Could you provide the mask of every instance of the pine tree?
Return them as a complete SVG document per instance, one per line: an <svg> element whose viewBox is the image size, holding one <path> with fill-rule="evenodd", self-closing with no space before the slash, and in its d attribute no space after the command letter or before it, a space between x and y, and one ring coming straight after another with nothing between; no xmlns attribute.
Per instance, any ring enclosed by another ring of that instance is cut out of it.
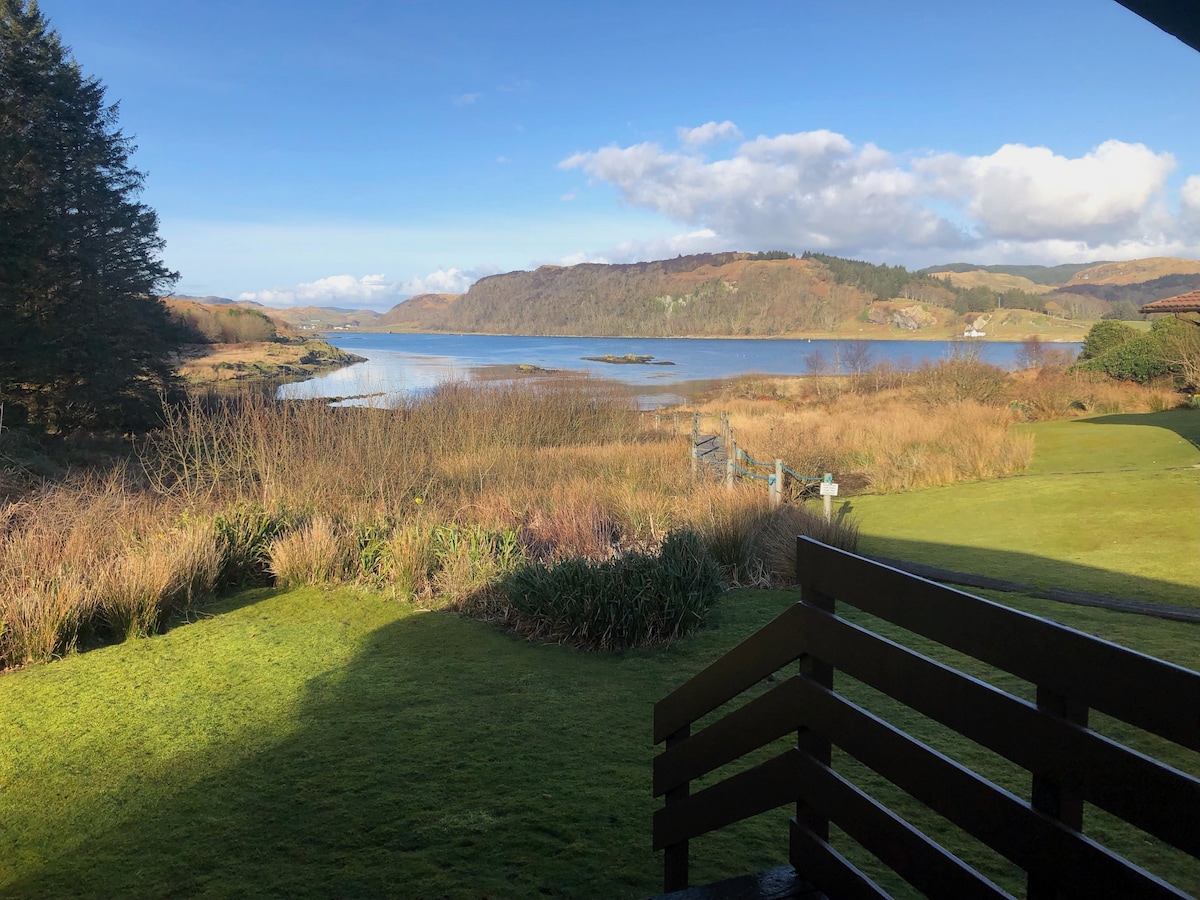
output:
<svg viewBox="0 0 1200 900"><path fill-rule="evenodd" d="M158 295L178 278L162 263L156 212L137 201L145 177L128 163L135 148L116 126L118 106L105 104L105 88L96 78L84 76L33 0L0 0L0 402L23 413L33 423L58 431L87 427L134 426L148 422L161 394L172 382L167 357L177 334Z"/></svg>

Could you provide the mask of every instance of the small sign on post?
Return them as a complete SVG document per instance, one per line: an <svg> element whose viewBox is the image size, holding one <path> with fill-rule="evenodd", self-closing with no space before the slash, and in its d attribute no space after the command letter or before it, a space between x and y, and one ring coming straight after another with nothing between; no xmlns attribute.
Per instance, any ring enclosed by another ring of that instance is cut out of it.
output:
<svg viewBox="0 0 1200 900"><path fill-rule="evenodd" d="M823 500L824 512L824 516L827 523L831 522L832 510L832 497L838 496L838 484L832 481L832 474L827 472L819 485L819 491Z"/></svg>

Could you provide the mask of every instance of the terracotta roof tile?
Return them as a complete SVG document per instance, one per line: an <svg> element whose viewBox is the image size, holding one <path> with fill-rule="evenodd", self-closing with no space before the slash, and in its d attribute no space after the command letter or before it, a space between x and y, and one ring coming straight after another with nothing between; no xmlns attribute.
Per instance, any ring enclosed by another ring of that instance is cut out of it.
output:
<svg viewBox="0 0 1200 900"><path fill-rule="evenodd" d="M1200 312L1200 291L1192 291L1175 297L1161 299L1142 306L1140 312L1149 313Z"/></svg>

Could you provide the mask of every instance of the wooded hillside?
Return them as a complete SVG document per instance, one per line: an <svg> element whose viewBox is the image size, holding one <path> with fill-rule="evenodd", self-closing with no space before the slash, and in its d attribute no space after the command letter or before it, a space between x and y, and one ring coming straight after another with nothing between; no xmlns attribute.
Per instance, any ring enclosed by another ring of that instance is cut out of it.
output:
<svg viewBox="0 0 1200 900"><path fill-rule="evenodd" d="M813 260L752 258L746 253L698 254L659 261L621 265L585 264L568 267L544 266L533 271L509 273L480 279L462 296L424 295L409 299L386 314L383 319L397 326L430 331L609 336L681 336L777 335L829 329L861 313L873 298L855 286L838 284L827 267Z"/></svg>

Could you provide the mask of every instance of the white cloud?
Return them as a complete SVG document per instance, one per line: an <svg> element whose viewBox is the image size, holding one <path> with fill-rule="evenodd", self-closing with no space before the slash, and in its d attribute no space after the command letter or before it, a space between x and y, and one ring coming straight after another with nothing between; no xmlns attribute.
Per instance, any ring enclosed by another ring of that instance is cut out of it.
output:
<svg viewBox="0 0 1200 900"><path fill-rule="evenodd" d="M511 163L511 159L505 156L501 155L496 158L496 162L499 164L506 164Z"/></svg>
<svg viewBox="0 0 1200 900"><path fill-rule="evenodd" d="M914 246L962 243L957 229L918 203L917 177L896 165L890 155L869 144L858 150L843 136L825 130L753 140L742 144L731 158L708 161L691 153L667 151L657 144L645 143L625 148L614 146L575 155L559 163L562 169L583 169L593 180L615 184L626 202L714 232L746 247L798 247L808 249L837 249L868 244Z"/></svg>
<svg viewBox="0 0 1200 900"><path fill-rule="evenodd" d="M727 120L720 123L711 121L695 128L678 127L677 131L678 139L682 144L690 146L698 146L718 140L736 140L741 139L742 133L732 121Z"/></svg>
<svg viewBox="0 0 1200 900"><path fill-rule="evenodd" d="M422 277L414 277L398 284L401 292L405 297L428 293L464 293L473 282L486 275L495 274L498 270L496 266L484 265L468 271L464 271L457 268L440 269Z"/></svg>
<svg viewBox="0 0 1200 900"><path fill-rule="evenodd" d="M560 162L560 169L585 171L590 182L614 185L626 205L647 209L693 228L672 240L706 249L810 249L922 264L968 253L986 259L1054 260L1200 254L1200 206L1200 176L1190 176L1181 190L1179 216L1167 211L1167 179L1175 165L1174 157L1139 144L1110 140L1078 158L1065 157L1047 148L1009 144L984 157L944 153L915 159L900 157L870 143L858 145L828 129L760 137L744 142L724 158L710 160L695 150L701 140L733 123L712 124L678 131L683 147L675 151L654 143L607 147L574 155Z"/></svg>
<svg viewBox="0 0 1200 900"><path fill-rule="evenodd" d="M567 266L585 262L598 263L626 263L671 258L676 256L735 249L723 238L710 229L700 229L695 231L665 237L626 241L596 252L581 252L570 254L559 259L556 264Z"/></svg>
<svg viewBox="0 0 1200 900"><path fill-rule="evenodd" d="M1044 148L1008 143L990 155L965 157L947 153L916 162L916 170L932 178L931 193L966 202L967 213L989 238L1021 240L1079 240L1096 243L1133 238L1144 216L1153 212L1151 201L1161 194L1176 162L1170 153L1157 154L1143 145L1110 140L1080 158L1067 158Z"/></svg>
<svg viewBox="0 0 1200 900"><path fill-rule="evenodd" d="M1200 226L1200 175L1191 175L1185 181L1180 192L1182 212L1185 218Z"/></svg>
<svg viewBox="0 0 1200 900"><path fill-rule="evenodd" d="M455 105L460 106L464 106L473 104L479 100L483 95L480 93L465 93L451 98L451 102Z"/></svg>
<svg viewBox="0 0 1200 900"><path fill-rule="evenodd" d="M395 293L395 283L386 281L383 274L356 277L349 275L336 275L289 287L279 287L261 291L241 293L238 300L259 302L270 306L335 305L371 306L386 302Z"/></svg>
<svg viewBox="0 0 1200 900"><path fill-rule="evenodd" d="M280 287L259 291L242 293L237 298L242 301L252 301L271 306L282 307L307 305L386 309L411 296L424 293L462 293L477 279L500 271L495 265L485 264L466 271L456 268L440 269L423 276L417 276L401 281L388 281L383 274L358 277L348 275L336 275L289 287Z"/></svg>

